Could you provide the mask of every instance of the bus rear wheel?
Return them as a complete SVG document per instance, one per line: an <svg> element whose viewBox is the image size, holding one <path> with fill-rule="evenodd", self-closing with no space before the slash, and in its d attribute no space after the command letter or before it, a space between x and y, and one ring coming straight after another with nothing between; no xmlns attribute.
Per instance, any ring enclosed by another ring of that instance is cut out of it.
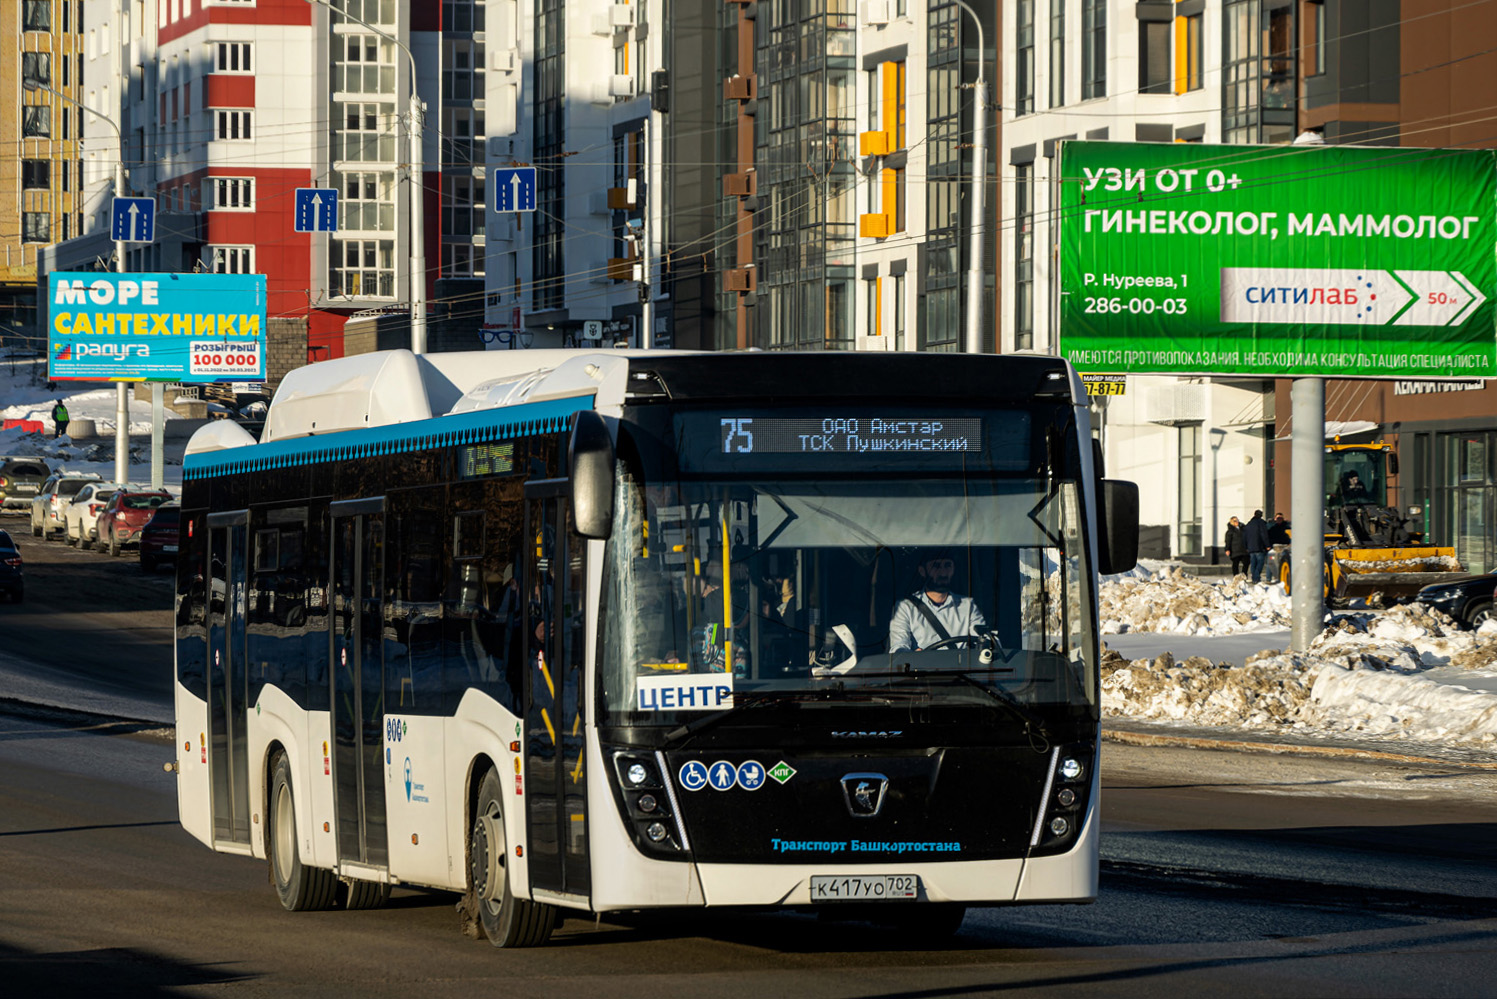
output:
<svg viewBox="0 0 1497 999"><path fill-rule="evenodd" d="M284 908L290 911L326 910L334 904L338 882L332 871L304 866L300 861L289 762L285 752L277 753L273 762L269 807L269 835L267 843L271 879Z"/></svg>
<svg viewBox="0 0 1497 999"><path fill-rule="evenodd" d="M554 907L514 898L507 875L507 844L502 817L503 788L495 771L489 769L480 782L469 843L470 871L467 903L470 911L475 911L485 936L496 947L530 947L544 945L550 937L555 921Z"/></svg>

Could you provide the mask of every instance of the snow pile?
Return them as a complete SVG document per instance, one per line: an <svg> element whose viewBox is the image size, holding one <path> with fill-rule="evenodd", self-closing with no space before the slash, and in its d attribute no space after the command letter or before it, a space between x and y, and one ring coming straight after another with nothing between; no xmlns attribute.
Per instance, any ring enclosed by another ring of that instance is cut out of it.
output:
<svg viewBox="0 0 1497 999"><path fill-rule="evenodd" d="M1291 601L1277 582L1252 584L1243 576L1213 582L1185 573L1178 565L1151 572L1140 570L1106 578L1100 589L1100 616L1103 634L1154 632L1194 635L1231 634L1290 627Z"/></svg>
<svg viewBox="0 0 1497 999"><path fill-rule="evenodd" d="M1177 661L1170 655L1130 661L1107 649L1101 668L1104 715L1196 726L1246 728L1314 736L1359 737L1487 747L1497 744L1497 693L1471 688L1444 678L1447 666L1459 667L1470 679L1497 677L1497 624L1475 633L1463 631L1443 614L1418 605L1404 605L1380 614L1355 614L1342 617L1315 639L1308 654L1265 649L1239 667L1198 656ZM1427 675L1441 669L1441 680Z"/></svg>

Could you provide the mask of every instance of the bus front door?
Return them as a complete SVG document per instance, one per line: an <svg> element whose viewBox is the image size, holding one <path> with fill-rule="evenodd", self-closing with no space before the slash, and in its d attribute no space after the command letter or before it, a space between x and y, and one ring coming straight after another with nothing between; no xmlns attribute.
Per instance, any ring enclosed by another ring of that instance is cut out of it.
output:
<svg viewBox="0 0 1497 999"><path fill-rule="evenodd" d="M384 546L383 498L331 503L333 535L331 567L332 599L330 691L333 737L334 808L340 864L356 864L378 868L386 867L388 858L385 797L383 620Z"/></svg>
<svg viewBox="0 0 1497 999"><path fill-rule="evenodd" d="M527 854L531 888L584 900L591 893L587 841L583 698L585 603L585 542L571 529L563 480L527 483L527 560L525 582L529 596L526 622L525 737L525 799L527 803Z"/></svg>
<svg viewBox="0 0 1497 999"><path fill-rule="evenodd" d="M209 675L208 679L210 772L215 846L250 844L250 818L247 745L248 667L246 657L247 511L209 515L208 584Z"/></svg>

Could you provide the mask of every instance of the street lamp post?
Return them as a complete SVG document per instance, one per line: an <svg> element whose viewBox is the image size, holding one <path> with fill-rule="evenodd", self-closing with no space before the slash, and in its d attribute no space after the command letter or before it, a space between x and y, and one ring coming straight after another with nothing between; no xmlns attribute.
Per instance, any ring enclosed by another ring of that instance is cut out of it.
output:
<svg viewBox="0 0 1497 999"><path fill-rule="evenodd" d="M119 124L108 117L61 92L33 80L27 80L22 84L27 91L42 91L75 105L111 127L116 133L119 144L119 152L115 167L115 196L126 196L123 136ZM115 481L123 486L128 484L128 400L126 384L122 381L117 382L115 453ZM125 241L115 239L115 255L116 273L126 274ZM153 486L160 486L160 482L153 479ZM157 463L153 460L153 473Z"/></svg>
<svg viewBox="0 0 1497 999"><path fill-rule="evenodd" d="M985 45L983 27L974 10L963 0L955 1L972 18L977 28L979 45L977 78L973 86L974 97L973 118L973 184L969 228L969 270L968 274L966 352L979 354L982 350L982 315L984 299L984 271L983 267L986 178L986 118L987 86L985 74Z"/></svg>
<svg viewBox="0 0 1497 999"><path fill-rule="evenodd" d="M410 87L407 135L409 151L410 193L410 299L411 351L415 354L426 353L426 324L424 230L422 129L425 106L418 94L416 61L409 48L397 38L356 16L337 7L329 0L305 0L310 4L320 5L358 24L400 48L407 58L410 66Z"/></svg>

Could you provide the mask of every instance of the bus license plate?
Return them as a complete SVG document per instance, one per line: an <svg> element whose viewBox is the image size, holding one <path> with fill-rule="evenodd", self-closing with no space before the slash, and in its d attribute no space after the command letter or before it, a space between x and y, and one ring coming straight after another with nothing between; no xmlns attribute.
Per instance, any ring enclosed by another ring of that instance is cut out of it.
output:
<svg viewBox="0 0 1497 999"><path fill-rule="evenodd" d="M812 902L830 902L917 898L920 885L919 876L907 875L864 875L860 876L811 876L810 881L810 897Z"/></svg>

